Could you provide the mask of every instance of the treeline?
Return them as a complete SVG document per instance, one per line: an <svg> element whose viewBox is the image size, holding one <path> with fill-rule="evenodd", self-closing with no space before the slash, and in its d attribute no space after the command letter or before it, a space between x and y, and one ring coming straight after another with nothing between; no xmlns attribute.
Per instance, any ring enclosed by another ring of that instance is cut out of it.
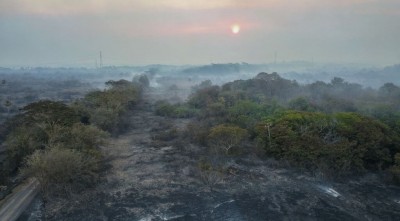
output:
<svg viewBox="0 0 400 221"><path fill-rule="evenodd" d="M296 82L282 78L277 74L260 73L253 79L230 82L221 86L209 85L205 87L198 87L186 103L171 105L167 103L160 103L155 113L173 117L182 117L195 116L194 120L188 127L189 138L200 144L211 147L217 145L228 154L252 149L279 160L288 162L293 166L313 171L319 171L328 176L334 177L370 171L386 171L390 179L400 182L400 88L392 83L387 83L377 90L369 88L363 88L360 84L349 83L340 78L334 78L330 83L316 82L311 84L301 85Z"/></svg>
<svg viewBox="0 0 400 221"><path fill-rule="evenodd" d="M1 185L6 185L10 176L20 171L25 176L38 178L44 194L49 195L57 194L63 195L79 191L96 184L102 165L102 154L99 148L105 144L108 135L115 135L127 128L126 117L141 97L141 85L124 80L119 80L106 82L106 89L90 92L83 98L68 105L57 101L44 100L32 103L21 109L19 114L10 119L6 123L5 139L4 143L7 153L7 157L1 168Z"/></svg>
<svg viewBox="0 0 400 221"><path fill-rule="evenodd" d="M90 84L74 79L65 79L61 77L57 79L50 79L38 76L34 76L34 74L28 73L24 74L20 73L3 75L0 70L0 123L4 123L6 119L18 113L19 108L20 108L38 100L53 100L62 101L65 103L69 103L77 99L82 98L87 91L93 88Z"/></svg>

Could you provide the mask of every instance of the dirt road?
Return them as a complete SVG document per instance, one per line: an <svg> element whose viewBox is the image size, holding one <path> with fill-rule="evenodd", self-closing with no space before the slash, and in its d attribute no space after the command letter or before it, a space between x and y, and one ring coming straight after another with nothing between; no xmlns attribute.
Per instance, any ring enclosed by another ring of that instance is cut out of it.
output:
<svg viewBox="0 0 400 221"><path fill-rule="evenodd" d="M33 180L29 180L27 184L23 184L15 189L13 193L5 199L3 201L0 211L0 221L13 221L18 219L18 218L30 204L35 197L39 190L39 182L35 179L31 179Z"/></svg>

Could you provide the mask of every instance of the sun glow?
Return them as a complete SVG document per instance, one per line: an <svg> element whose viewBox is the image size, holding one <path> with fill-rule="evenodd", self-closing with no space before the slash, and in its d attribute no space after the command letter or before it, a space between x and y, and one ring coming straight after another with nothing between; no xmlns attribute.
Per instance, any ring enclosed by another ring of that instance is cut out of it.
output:
<svg viewBox="0 0 400 221"><path fill-rule="evenodd" d="M231 30L233 34L238 34L240 31L240 26L237 24L235 24L231 26Z"/></svg>

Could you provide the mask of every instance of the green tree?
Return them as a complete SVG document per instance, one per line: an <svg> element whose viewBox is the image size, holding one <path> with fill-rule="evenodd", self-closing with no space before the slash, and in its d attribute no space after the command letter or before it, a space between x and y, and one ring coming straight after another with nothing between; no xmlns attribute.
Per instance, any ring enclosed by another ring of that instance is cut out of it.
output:
<svg viewBox="0 0 400 221"><path fill-rule="evenodd" d="M242 143L248 136L247 130L241 128L236 126L218 125L211 129L209 134L208 137L210 145L216 148L217 150L220 149L224 150L225 153L228 154L230 149L234 147L236 147Z"/></svg>
<svg viewBox="0 0 400 221"><path fill-rule="evenodd" d="M311 103L309 100L304 97L299 97L294 99L293 99L289 101L288 106L291 109L301 111L314 111L317 109Z"/></svg>
<svg viewBox="0 0 400 221"><path fill-rule="evenodd" d="M93 91L89 93L82 99L80 103L75 105L80 112L87 113L89 119L88 121L104 130L115 134L124 129L125 121L123 118L125 113L126 113L138 102L140 95L140 89L134 83L124 80L118 81L110 81L106 82L108 89L101 91Z"/></svg>
<svg viewBox="0 0 400 221"><path fill-rule="evenodd" d="M376 120L354 113L339 113L334 115L330 115L321 113L289 111L273 120L268 137L265 124L261 122L256 130L264 144L267 154L280 159L286 159L298 166L310 169L322 168L329 169L337 173L354 171L361 172L367 169L378 170L388 167L391 163L391 152L395 145L392 140L387 126Z"/></svg>
<svg viewBox="0 0 400 221"><path fill-rule="evenodd" d="M255 102L248 100L239 100L233 106L228 109L228 121L232 123L248 130L253 130L255 125L262 119L270 115L275 111L270 105L266 105L258 104Z"/></svg>
<svg viewBox="0 0 400 221"><path fill-rule="evenodd" d="M34 129L30 127L26 127L22 126L15 129L9 134L6 138L5 144L7 149L7 160L8 170L13 171L17 168L22 165L23 159L27 156L31 154L36 150L40 149L44 149L48 139L46 135L43 131L38 128Z"/></svg>
<svg viewBox="0 0 400 221"><path fill-rule="evenodd" d="M189 99L188 104L195 108L200 109L208 107L209 105L218 101L219 96L219 92L220 90L218 86L212 86L206 88L200 89L195 93L190 96Z"/></svg>
<svg viewBox="0 0 400 221"><path fill-rule="evenodd" d="M65 104L61 102L50 101L48 100L44 100L29 104L23 108L22 107L22 112L21 119L16 121L26 125L40 124L55 125L55 124L63 126L70 126L80 120L80 116L76 112L75 110Z"/></svg>
<svg viewBox="0 0 400 221"><path fill-rule="evenodd" d="M100 149L99 151L100 146L107 144L105 139L109 136L107 133L92 125L86 125L79 123L75 123L72 127L69 135L70 139L66 145L71 148L98 158L101 156Z"/></svg>
<svg viewBox="0 0 400 221"><path fill-rule="evenodd" d="M98 161L91 157L74 150L67 149L57 146L49 148L46 150L38 150L28 157L26 161L26 167L22 169L22 173L29 177L33 177L37 178L41 186L42 192L47 197L53 194L64 196L84 189L95 184L98 179Z"/></svg>

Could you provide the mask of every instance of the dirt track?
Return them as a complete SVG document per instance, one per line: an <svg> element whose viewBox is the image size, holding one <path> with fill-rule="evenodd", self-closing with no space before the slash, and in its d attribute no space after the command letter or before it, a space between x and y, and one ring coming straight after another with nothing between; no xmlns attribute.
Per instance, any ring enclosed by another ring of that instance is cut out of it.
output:
<svg viewBox="0 0 400 221"><path fill-rule="evenodd" d="M39 182L35 179L31 179L27 183L21 184L19 188L16 188L14 193L5 199L3 201L0 211L0 221L13 221L18 219L18 218L30 204L39 191Z"/></svg>

